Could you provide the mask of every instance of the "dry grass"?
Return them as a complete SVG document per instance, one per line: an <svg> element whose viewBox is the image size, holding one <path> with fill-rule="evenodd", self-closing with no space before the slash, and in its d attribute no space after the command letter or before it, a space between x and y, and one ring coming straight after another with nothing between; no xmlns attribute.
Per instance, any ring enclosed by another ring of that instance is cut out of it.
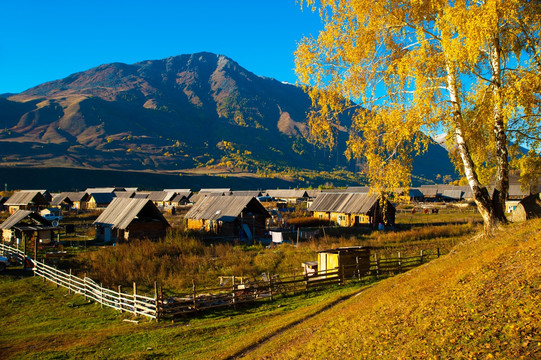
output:
<svg viewBox="0 0 541 360"><path fill-rule="evenodd" d="M381 358L385 359L438 358L448 359L461 358L496 359L541 358L541 219L503 228L493 239L477 237L456 246L449 255L407 273L388 279L341 305L295 328L250 354L248 358Z"/></svg>

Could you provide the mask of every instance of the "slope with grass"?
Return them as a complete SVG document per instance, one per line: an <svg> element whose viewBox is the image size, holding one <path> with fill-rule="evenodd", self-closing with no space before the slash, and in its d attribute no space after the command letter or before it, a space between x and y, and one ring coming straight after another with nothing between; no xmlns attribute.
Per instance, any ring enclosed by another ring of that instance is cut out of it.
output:
<svg viewBox="0 0 541 360"><path fill-rule="evenodd" d="M385 358L389 359L434 358L512 358L541 358L541 245L541 219L520 224L511 225L500 230L494 238L477 237L456 246L450 254L407 273L388 279L326 312L289 330L246 355L247 358L321 358Z"/></svg>

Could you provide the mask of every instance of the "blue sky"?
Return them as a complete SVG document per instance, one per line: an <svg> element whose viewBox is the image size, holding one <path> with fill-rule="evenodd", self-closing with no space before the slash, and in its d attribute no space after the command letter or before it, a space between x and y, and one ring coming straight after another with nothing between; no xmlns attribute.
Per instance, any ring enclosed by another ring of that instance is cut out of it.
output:
<svg viewBox="0 0 541 360"><path fill-rule="evenodd" d="M160 59L177 55L206 51L226 55L256 74L294 83L297 79L294 73L293 52L303 36L317 33L322 27L318 14L306 9L302 10L296 0L259 1L255 0L209 1L180 0L174 1L132 1L99 0L89 1L3 0L0 14L0 93L20 92L44 82L63 78L73 73L86 70L104 63L121 62L130 64L138 61Z"/></svg>

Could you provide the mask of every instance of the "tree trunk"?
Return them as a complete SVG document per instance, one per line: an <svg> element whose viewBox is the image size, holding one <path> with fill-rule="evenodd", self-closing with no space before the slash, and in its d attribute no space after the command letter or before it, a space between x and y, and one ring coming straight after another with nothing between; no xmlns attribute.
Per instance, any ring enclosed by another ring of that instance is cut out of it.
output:
<svg viewBox="0 0 541 360"><path fill-rule="evenodd" d="M447 64L447 84L451 102L453 107L453 121L455 128L455 138L464 168L464 172L473 195L478 209L484 221L484 229L486 234L491 234L499 223L499 219L496 215L493 204L487 189L480 184L470 152L463 136L463 119L460 101L458 95L458 88L456 82L456 75L451 64Z"/></svg>
<svg viewBox="0 0 541 360"><path fill-rule="evenodd" d="M508 159L507 140L503 118L503 102L501 90L501 50L499 38L496 34L493 40L493 47L491 51L492 85L491 83L494 105L494 125L493 130L495 138L496 147L497 169L492 200L495 215L500 223L507 223L507 219L505 215L505 202L507 198L509 186L509 172Z"/></svg>

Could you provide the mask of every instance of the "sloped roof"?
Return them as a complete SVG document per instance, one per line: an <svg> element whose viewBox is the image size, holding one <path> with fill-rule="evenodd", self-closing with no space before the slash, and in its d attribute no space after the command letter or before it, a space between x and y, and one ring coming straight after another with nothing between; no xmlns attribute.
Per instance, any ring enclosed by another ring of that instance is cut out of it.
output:
<svg viewBox="0 0 541 360"><path fill-rule="evenodd" d="M267 190L267 194L272 197L277 198L304 198L308 197L306 190L286 189L277 189L275 190Z"/></svg>
<svg viewBox="0 0 541 360"><path fill-rule="evenodd" d="M168 223L161 213L156 207L151 200L147 199L115 198L103 212L94 222L95 225L110 225L114 228L122 229L126 229L134 219L136 219L143 209L147 211L146 215L150 214L153 219Z"/></svg>
<svg viewBox="0 0 541 360"><path fill-rule="evenodd" d="M416 198L423 197L424 195L421 191L420 189L416 188L410 188L408 191L408 196L411 198Z"/></svg>
<svg viewBox="0 0 541 360"><path fill-rule="evenodd" d="M77 202L84 201L85 199L85 197L87 201L90 197L90 195L86 192L68 192L67 195L69 199L73 202Z"/></svg>
<svg viewBox="0 0 541 360"><path fill-rule="evenodd" d="M452 190L444 190L442 194L443 197L456 200L460 200L462 199L463 191L459 189L454 189Z"/></svg>
<svg viewBox="0 0 541 360"><path fill-rule="evenodd" d="M61 205L61 203L67 200L67 201L71 201L71 199L69 197L67 192L63 192L59 194L56 194L52 199L49 205L56 206Z"/></svg>
<svg viewBox="0 0 541 360"><path fill-rule="evenodd" d="M115 197L124 198L132 198L135 193L134 191L119 191L114 193Z"/></svg>
<svg viewBox="0 0 541 360"><path fill-rule="evenodd" d="M16 226L20 222L26 218L30 217L39 224L38 226L50 228L51 227L51 223L40 215L31 211L23 210L18 210L9 217L0 225L0 229L10 229Z"/></svg>
<svg viewBox="0 0 541 360"><path fill-rule="evenodd" d="M136 192L133 196L133 198L138 199L145 199L149 198L150 193L146 192Z"/></svg>
<svg viewBox="0 0 541 360"><path fill-rule="evenodd" d="M37 190L33 191L22 191L14 193L5 203L4 205L9 206L17 206L33 204L42 205L48 204L41 192Z"/></svg>
<svg viewBox="0 0 541 360"><path fill-rule="evenodd" d="M261 214L265 214L267 217L271 217L266 210L254 197L248 196L209 196L203 198L192 207L184 217L188 219L203 220L214 220L231 221L239 216L248 205L254 206Z"/></svg>
<svg viewBox="0 0 541 360"><path fill-rule="evenodd" d="M365 214L369 212L372 207L376 204L379 198L377 194L357 193L323 193L316 197L316 198L308 210L310 211L325 212L334 212L350 214Z"/></svg>
<svg viewBox="0 0 541 360"><path fill-rule="evenodd" d="M166 198L167 198L169 194L167 192L163 191L151 191L149 194L148 199L154 201L167 201Z"/></svg>

